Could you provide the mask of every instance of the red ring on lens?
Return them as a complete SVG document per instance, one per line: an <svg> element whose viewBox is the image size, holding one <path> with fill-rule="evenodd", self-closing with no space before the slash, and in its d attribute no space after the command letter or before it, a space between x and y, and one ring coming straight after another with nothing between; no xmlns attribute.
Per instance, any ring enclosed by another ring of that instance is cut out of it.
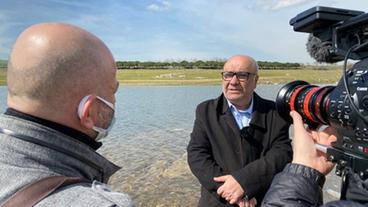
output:
<svg viewBox="0 0 368 207"><path fill-rule="evenodd" d="M295 100L297 96L300 92L302 90L307 87L308 87L308 85L305 85L301 86L302 87L296 89L292 94L290 98L290 109L291 111L295 110Z"/></svg>
<svg viewBox="0 0 368 207"><path fill-rule="evenodd" d="M308 119L314 122L316 121L314 120L312 115L309 109L309 106L311 98L315 93L317 91L321 88L319 87L315 87L313 88L307 92L307 93L304 100L303 101L303 109L305 114Z"/></svg>
<svg viewBox="0 0 368 207"><path fill-rule="evenodd" d="M321 111L322 103L321 103L323 98L325 97L326 93L330 91L331 88L329 87L323 87L325 88L320 88L322 89L318 95L317 95L315 103L315 109L314 107L315 113L316 117L317 115L318 121L319 121L323 123L323 124L327 124L323 117L322 116Z"/></svg>

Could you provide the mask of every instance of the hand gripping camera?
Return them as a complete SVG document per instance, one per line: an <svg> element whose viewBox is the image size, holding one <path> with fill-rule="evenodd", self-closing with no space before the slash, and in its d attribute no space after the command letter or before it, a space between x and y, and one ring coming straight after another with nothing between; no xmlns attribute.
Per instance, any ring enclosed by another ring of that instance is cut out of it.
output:
<svg viewBox="0 0 368 207"><path fill-rule="evenodd" d="M320 87L312 85L304 81L294 81L287 84L279 90L276 100L276 105L279 112L285 118L291 121L289 114L290 110L295 110L300 113L304 121L309 127L314 128L320 125L329 125L336 129L339 135L337 141L331 144L333 146L327 149L327 157L332 161L337 163L336 170L337 175L344 176L347 169L352 170L359 175L363 179L368 179L368 57L368 14L363 12L343 9L317 6L303 12L290 20L290 23L293 27L295 31L310 33L307 45L307 49L311 56L319 62L326 62L331 63L344 60L343 74L337 86L330 86ZM350 70L346 70L347 66L347 59L360 60Z"/></svg>

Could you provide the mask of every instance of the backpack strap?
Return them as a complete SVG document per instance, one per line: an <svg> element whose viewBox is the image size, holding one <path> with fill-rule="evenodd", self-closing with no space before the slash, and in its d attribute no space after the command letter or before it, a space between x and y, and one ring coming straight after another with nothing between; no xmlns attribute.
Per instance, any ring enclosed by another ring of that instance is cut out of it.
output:
<svg viewBox="0 0 368 207"><path fill-rule="evenodd" d="M79 177L52 176L50 176L34 182L20 189L2 204L1 207L31 207L33 206L46 197L55 191L59 188L78 183L85 182L90 182L83 178Z"/></svg>

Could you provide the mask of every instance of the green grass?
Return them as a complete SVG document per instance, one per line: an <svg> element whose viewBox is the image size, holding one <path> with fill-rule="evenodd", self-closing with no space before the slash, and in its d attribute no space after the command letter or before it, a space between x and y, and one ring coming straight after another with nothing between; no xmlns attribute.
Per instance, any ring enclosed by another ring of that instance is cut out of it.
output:
<svg viewBox="0 0 368 207"><path fill-rule="evenodd" d="M204 84L216 84L221 82L220 70L206 70L184 69L179 70L118 70L117 77L120 83L125 84L151 85L181 85Z"/></svg>
<svg viewBox="0 0 368 207"><path fill-rule="evenodd" d="M189 70L184 69L180 70L119 70L117 76L120 83L123 84L150 85L214 85L221 84L221 78L220 74L221 70ZM300 69L298 70L261 70L259 76L259 84L283 84L297 79L306 81L313 84L330 83L335 83L340 79L341 75L340 69L319 70L309 69Z"/></svg>
<svg viewBox="0 0 368 207"><path fill-rule="evenodd" d="M220 74L221 70L211 70L189 69L181 69L179 70L119 70L117 73L117 78L121 84L140 85L216 85L221 84L221 78ZM259 84L283 84L295 80L304 80L310 83L317 84L334 84L341 78L341 71L337 68L325 70L317 70L309 68L305 69L291 70L260 70ZM6 70L2 69L0 71L0 85L6 85Z"/></svg>
<svg viewBox="0 0 368 207"><path fill-rule="evenodd" d="M295 80L303 80L315 84L327 84L336 83L340 79L341 75L341 69L325 70L302 69L304 70L268 70L260 71L260 76L259 83L264 84L276 84L280 83L281 84L289 82Z"/></svg>
<svg viewBox="0 0 368 207"><path fill-rule="evenodd" d="M6 70L4 69L0 69L0 85L6 85Z"/></svg>

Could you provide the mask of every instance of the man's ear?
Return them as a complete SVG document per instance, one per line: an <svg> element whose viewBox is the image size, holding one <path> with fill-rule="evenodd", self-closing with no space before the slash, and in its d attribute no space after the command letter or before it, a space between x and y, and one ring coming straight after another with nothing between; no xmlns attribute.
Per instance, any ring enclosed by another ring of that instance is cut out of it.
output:
<svg viewBox="0 0 368 207"><path fill-rule="evenodd" d="M94 95L90 95L88 99L86 101L81 111L79 119L80 117L80 122L82 126L88 129L91 129L94 125L93 113L93 109L92 106L95 100L96 100L96 96Z"/></svg>

